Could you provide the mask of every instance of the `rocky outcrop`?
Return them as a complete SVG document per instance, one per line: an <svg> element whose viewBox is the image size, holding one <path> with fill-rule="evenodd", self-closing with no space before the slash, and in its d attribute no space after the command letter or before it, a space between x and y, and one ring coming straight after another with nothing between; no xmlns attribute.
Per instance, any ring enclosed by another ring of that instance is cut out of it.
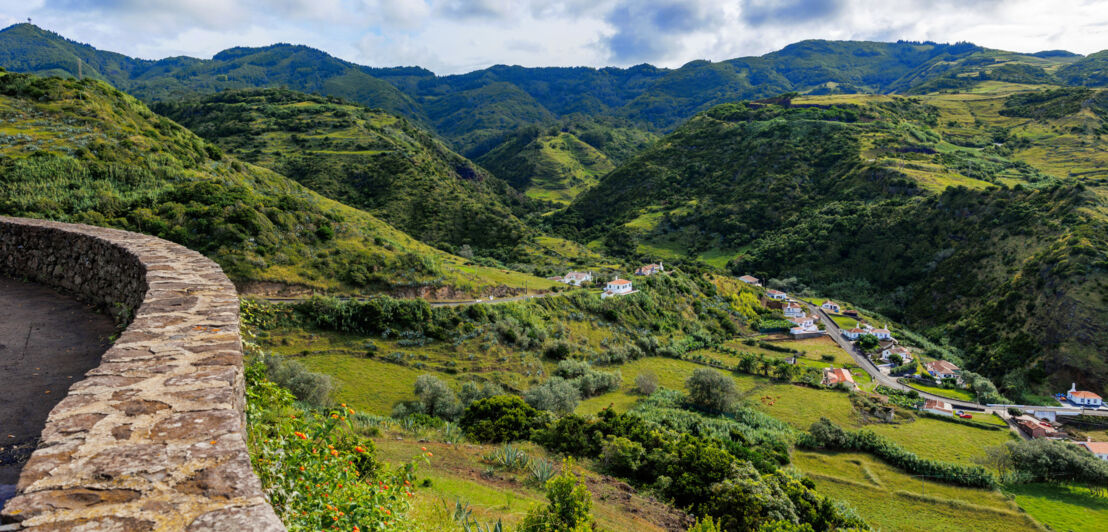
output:
<svg viewBox="0 0 1108 532"><path fill-rule="evenodd" d="M245 441L244 382L237 293L218 265L195 252L161 239L118 230L34 220L0 217L0 273L63 289L132 319L111 348L103 354L100 365L71 387L67 396L51 411L38 446L21 473L16 495L0 512L4 522L38 530L285 530L266 499L250 464Z"/></svg>

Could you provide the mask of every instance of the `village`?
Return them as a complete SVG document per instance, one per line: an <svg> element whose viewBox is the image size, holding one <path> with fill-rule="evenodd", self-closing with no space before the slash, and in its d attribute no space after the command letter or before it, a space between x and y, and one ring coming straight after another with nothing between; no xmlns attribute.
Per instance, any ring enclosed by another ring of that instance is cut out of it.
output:
<svg viewBox="0 0 1108 532"><path fill-rule="evenodd" d="M1045 438L1071 441L1104 460L1108 460L1108 441L1078 441L1058 420L1059 416L1108 416L1108 409L1098 394L1071 386L1070 390L1054 395L1057 406L979 404L963 378L964 372L957 364L947 360L931 358L897 339L887 323L876 324L860 311L833 300L795 297L782 290L765 287L758 278L744 274L738 280L756 290L765 306L780 311L780 322L789 326L761 329L765 341L787 346L789 341L828 338L853 357L854 364L827 365L821 368L820 386L874 395L882 402L890 402L890 398L878 392L862 390L856 379L861 371L873 385L873 389L899 394L894 403L909 407L922 415L971 421L994 416L1023 439ZM604 299L637 293L633 281L615 275L609 280L600 280L590 271L569 271L565 275L548 278L553 281L576 287L600 288L600 297ZM633 276L642 277L665 273L664 265L660 262L639 266ZM784 358L787 364L798 364L797 356Z"/></svg>

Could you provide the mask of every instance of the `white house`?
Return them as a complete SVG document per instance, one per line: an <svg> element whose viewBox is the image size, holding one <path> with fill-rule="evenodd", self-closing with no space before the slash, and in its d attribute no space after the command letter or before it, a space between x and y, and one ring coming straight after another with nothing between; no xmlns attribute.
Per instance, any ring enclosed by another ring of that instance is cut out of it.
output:
<svg viewBox="0 0 1108 532"><path fill-rule="evenodd" d="M926 371L933 377L940 380L945 379L957 379L958 375L961 370L956 365L944 360L935 360L924 364Z"/></svg>
<svg viewBox="0 0 1108 532"><path fill-rule="evenodd" d="M582 283L593 281L593 277L591 272L582 272L570 271L563 277L561 282L579 287Z"/></svg>
<svg viewBox="0 0 1108 532"><path fill-rule="evenodd" d="M804 316L805 312L804 307L797 303L788 303L782 308L783 312L786 317L797 317Z"/></svg>
<svg viewBox="0 0 1108 532"><path fill-rule="evenodd" d="M843 330L842 333L843 336L851 340L856 340L865 334L870 334L866 330L859 328L855 328L848 330Z"/></svg>
<svg viewBox="0 0 1108 532"><path fill-rule="evenodd" d="M912 361L913 357L909 349L900 346L893 345L886 348L881 351L881 360L888 361L893 354L898 355L905 364Z"/></svg>
<svg viewBox="0 0 1108 532"><path fill-rule="evenodd" d="M1096 442L1089 441L1085 442L1078 442L1078 444L1093 453L1099 459L1108 461L1108 442Z"/></svg>
<svg viewBox="0 0 1108 532"><path fill-rule="evenodd" d="M664 272L664 268L661 262L655 264L650 264L642 266L636 269L635 275L642 276L649 276L655 273Z"/></svg>
<svg viewBox="0 0 1108 532"><path fill-rule="evenodd" d="M787 318L788 321L799 327L808 328L813 328L815 323L814 317L801 315L801 316Z"/></svg>
<svg viewBox="0 0 1108 532"><path fill-rule="evenodd" d="M1076 384L1073 383L1070 390L1067 392L1066 396L1069 401L1075 405L1086 406L1094 408L1099 408L1103 402L1101 397L1093 392L1076 390Z"/></svg>
<svg viewBox="0 0 1108 532"><path fill-rule="evenodd" d="M927 400L924 404L922 411L940 415L953 416L953 409L950 403L944 401L932 400Z"/></svg>
<svg viewBox="0 0 1108 532"><path fill-rule="evenodd" d="M823 369L823 377L820 383L824 386L833 386L840 383L845 383L851 388L855 388L856 384L850 371L844 368L833 368L829 367Z"/></svg>
<svg viewBox="0 0 1108 532"><path fill-rule="evenodd" d="M761 285L757 278L749 275L744 275L740 277L739 276L739 280L744 283L755 286L759 286Z"/></svg>
<svg viewBox="0 0 1108 532"><path fill-rule="evenodd" d="M882 328L878 329L871 329L866 332L875 336L880 340L887 340L892 339L891 332L887 329Z"/></svg>
<svg viewBox="0 0 1108 532"><path fill-rule="evenodd" d="M633 292L632 283L630 281L617 278L607 283L604 293L602 294L602 298L629 294Z"/></svg>
<svg viewBox="0 0 1108 532"><path fill-rule="evenodd" d="M773 289L769 289L766 293L768 298L778 300L783 300L787 299L787 293Z"/></svg>
<svg viewBox="0 0 1108 532"><path fill-rule="evenodd" d="M827 300L820 306L825 310L832 313L836 313L836 314L840 313L841 309L840 305L830 300Z"/></svg>

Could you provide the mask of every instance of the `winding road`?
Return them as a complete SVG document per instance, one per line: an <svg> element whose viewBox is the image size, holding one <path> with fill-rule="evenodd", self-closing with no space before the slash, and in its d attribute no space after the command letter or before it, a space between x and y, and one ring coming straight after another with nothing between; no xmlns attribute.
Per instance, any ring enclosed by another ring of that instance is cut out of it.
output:
<svg viewBox="0 0 1108 532"><path fill-rule="evenodd" d="M878 369L868 357L854 346L851 341L844 337L840 327L823 309L805 301L801 301L813 315L818 316L824 324L827 334L831 338L844 350L851 355L857 365L865 370L877 383L891 388L905 391L914 390L923 398L944 401L952 405L955 410L970 410L990 414L996 414L1007 421L1011 417L1008 413L1008 407L1012 407L1039 412L1074 413L1104 417L1108 417L1108 410L1100 409L1094 410L1060 406L1056 407L1027 405L988 405L965 401L960 401L914 389L901 383L895 378L885 374Z"/></svg>

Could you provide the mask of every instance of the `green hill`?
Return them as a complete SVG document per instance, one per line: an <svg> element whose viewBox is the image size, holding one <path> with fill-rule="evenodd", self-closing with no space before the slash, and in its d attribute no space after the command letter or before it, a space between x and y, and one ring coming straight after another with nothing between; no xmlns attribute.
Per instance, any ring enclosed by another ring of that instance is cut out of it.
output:
<svg viewBox="0 0 1108 532"><path fill-rule="evenodd" d="M503 270L476 266L421 243L371 215L323 197L274 172L234 159L179 125L155 114L135 99L95 80L74 81L0 72L0 205L0 212L7 215L37 217L123 228L167 238L202 252L216 260L237 283L270 282L346 292L422 293L440 288L470 294L482 293L497 286L543 288L552 284L542 279Z"/></svg>
<svg viewBox="0 0 1108 532"><path fill-rule="evenodd" d="M177 99L238 88L285 86L306 92L316 92L367 104L418 120L425 120L422 110L407 96L390 84L373 77L365 67L347 62L310 47L285 44L256 48L239 47L226 50L207 60L184 57L173 57L155 61L131 58L115 53L98 50L29 24L17 24L0 31L0 66L13 71L76 77L80 72L84 76L107 81L119 89L148 102Z"/></svg>
<svg viewBox="0 0 1108 532"><path fill-rule="evenodd" d="M155 105L154 110L171 118L239 158L276 171L328 197L368 211L422 241L445 248L469 247L479 254L496 252L505 257L529 232L517 216L524 216L531 208L530 202L508 185L452 151L407 120L335 99L276 89L255 89L242 91L230 91L203 98Z"/></svg>
<svg viewBox="0 0 1108 532"><path fill-rule="evenodd" d="M520 135L506 142L477 161L495 174L509 179L511 184L532 198L561 205L568 204L576 195L597 183L597 178L615 167L608 157L570 133L558 133L554 135Z"/></svg>
<svg viewBox="0 0 1108 532"><path fill-rule="evenodd" d="M950 334L966 351L968 367L992 376L1016 397L1028 388L1047 391L1074 380L1099 390L1108 379L1108 336L1096 324L1108 317L1104 303L1108 245L1104 199L1106 180L1103 94L1087 95L1075 107L1054 101L1069 94L1030 93L1018 86L999 84L991 94L935 96L927 100L896 97L834 96L721 105L698 116L578 197L558 219L567 235L607 245L610 252L657 255L659 250L680 255L732 259L733 273L785 279L797 290L806 284L879 311L939 337ZM1048 121L1029 118L1045 108L1067 109Z"/></svg>
<svg viewBox="0 0 1108 532"><path fill-rule="evenodd" d="M637 128L657 132L670 130L697 113L723 103L771 96L791 91L815 94L885 93L913 91L964 90L986 80L1042 84L1103 84L1103 52L1085 58L1066 53L1023 54L983 48L969 43L944 44L928 42L802 41L765 55L717 62L694 61L674 70L642 65L626 68L530 68L500 65L460 75L440 76L419 67L373 68L346 62L313 48L284 44L255 48L232 48L207 59L179 57L150 61L97 50L26 23L0 30L0 66L20 72L74 76L78 74L101 79L148 102L184 99L225 90L258 87L279 87L340 98L395 114L431 127L462 155L476 159L505 142L512 131L531 125L548 126L560 120L582 116L623 120Z"/></svg>

